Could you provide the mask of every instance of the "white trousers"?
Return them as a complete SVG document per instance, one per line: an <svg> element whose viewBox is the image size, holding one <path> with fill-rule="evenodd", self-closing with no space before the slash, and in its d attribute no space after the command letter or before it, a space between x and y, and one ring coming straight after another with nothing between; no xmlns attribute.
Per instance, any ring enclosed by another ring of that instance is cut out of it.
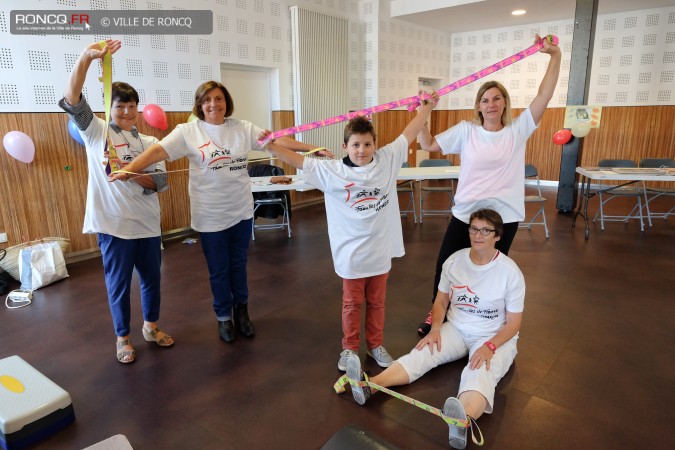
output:
<svg viewBox="0 0 675 450"><path fill-rule="evenodd" d="M479 336L461 332L455 328L449 322L445 322L440 329L441 335L441 348L440 352L435 347L432 354L427 346L421 350L414 349L408 354L401 357L396 361L404 368L408 375L411 383L418 379L432 369L440 365L460 359L468 355L470 359L474 352L484 344L491 337ZM488 371L485 365L476 369L470 369L468 362L462 373L459 389L457 396L466 391L479 391L487 400L488 404L484 412L488 414L492 412L496 385L509 369L517 353L517 346L518 334L497 349L490 362L490 367Z"/></svg>

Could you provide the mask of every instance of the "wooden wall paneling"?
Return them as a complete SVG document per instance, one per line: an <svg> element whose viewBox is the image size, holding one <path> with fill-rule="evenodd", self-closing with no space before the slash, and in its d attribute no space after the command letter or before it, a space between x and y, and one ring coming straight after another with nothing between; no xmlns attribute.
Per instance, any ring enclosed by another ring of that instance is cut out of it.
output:
<svg viewBox="0 0 675 450"><path fill-rule="evenodd" d="M652 106L643 107L603 108L600 128L592 130L586 138L582 165L589 166L597 165L599 159L631 159L638 163L641 158L675 157L675 106Z"/></svg>
<svg viewBox="0 0 675 450"><path fill-rule="evenodd" d="M391 143L399 137L407 125L415 116L417 112L410 112L405 109L401 110L392 110L378 113L373 116L373 124L376 134L376 145L378 148ZM411 167L415 166L415 151L418 147L416 140L409 144L409 148L407 161Z"/></svg>
<svg viewBox="0 0 675 450"><path fill-rule="evenodd" d="M191 220L190 211L190 201L188 191L189 173L189 163L186 157L175 161L165 163L168 174L169 189L159 194L161 213L161 228L163 233L182 230L190 227ZM168 129L163 131L147 125L141 117L138 124L138 131L144 134L155 136L160 140L171 132L178 124L185 123L191 112L171 112L167 114Z"/></svg>
<svg viewBox="0 0 675 450"><path fill-rule="evenodd" d="M322 201L323 201L323 193L317 189L305 192L291 191L291 206L299 206L316 203ZM276 131L294 126L295 125L294 112L292 111L273 111L272 116L273 129ZM279 160L274 160L270 163L283 168L285 174L295 174L297 173L295 168ZM340 125L332 125L336 127ZM290 136L294 138L296 136Z"/></svg>
<svg viewBox="0 0 675 450"><path fill-rule="evenodd" d="M675 106L651 106L644 107L603 108L600 128L591 130L584 144L584 152L581 166L596 166L601 159L630 159L639 164L641 158L675 158ZM672 187L672 183L649 183L649 186Z"/></svg>
<svg viewBox="0 0 675 450"><path fill-rule="evenodd" d="M45 236L65 237L72 241L68 253L80 253L97 250L96 236L82 233L86 198L87 178L87 165L85 149L70 136L67 129L68 117L65 113L25 114L0 114L0 135L14 130L22 131L32 138L36 148L34 161L30 164L21 163L4 151L0 152L0 187L4 203L0 217L0 230L8 233L8 243L0 244L0 249ZM187 194L187 172L170 175L171 188L165 193L160 194L160 201L163 205L162 216L162 231L167 231L189 227L189 200ZM161 138L170 132L177 123L185 122L189 113L167 113L169 128L165 131L155 130L139 119L139 132ZM187 168L187 160L169 164L168 168Z"/></svg>
<svg viewBox="0 0 675 450"><path fill-rule="evenodd" d="M527 141L526 152L525 159L526 163L533 164L538 170L540 179L546 180L559 181L560 161L562 147L553 143L552 138L554 133L563 128L565 108L548 108L544 114L537 129ZM514 110L514 118L525 111L523 109Z"/></svg>
<svg viewBox="0 0 675 450"><path fill-rule="evenodd" d="M0 245L6 247L30 240L48 236L59 236L71 239L70 252L91 247L95 240L81 234L87 178L86 157L83 147L71 138L67 130L67 117L63 114L0 114L0 134L4 135L10 131L21 131L30 136L35 145L35 156L32 163L26 164L19 162L3 151L0 157L0 186L4 203L1 215L1 231L8 233L8 243Z"/></svg>
<svg viewBox="0 0 675 450"><path fill-rule="evenodd" d="M47 236L59 236L71 239L70 252L76 253L97 250L95 235L81 234L86 196L87 172L85 149L68 134L66 113L2 113L0 117L0 136L14 130L24 132L32 138L36 146L35 159L31 164L24 164L11 157L3 148L0 152L0 198L3 202L0 211L0 231L8 234L8 242L0 244L0 248ZM636 160L648 157L675 157L675 106L651 106L647 107L603 107L601 128L592 130L585 139L581 165L594 167L601 158L623 158ZM537 165L542 179L558 181L560 148L552 143L552 134L563 127L564 108L547 109L538 129L528 141L526 161ZM182 170L169 175L170 189L159 196L162 209L162 232L185 229L190 226L187 160L183 160L167 163L167 170ZM390 111L375 115L374 122L379 144L386 144L396 138L414 114L406 111ZM471 110L449 111L438 110L432 113L431 132L435 135L462 120L471 120ZM164 131L151 128L140 118L138 127L140 132L162 139L178 124L187 121L190 112L170 112L166 114L170 126ZM293 205L299 205L322 200L324 194L317 190L306 192L293 192ZM293 126L293 111L275 111L273 115L275 130ZM289 173L295 173L294 169L277 161ZM517 110L514 115L520 114L523 110Z"/></svg>

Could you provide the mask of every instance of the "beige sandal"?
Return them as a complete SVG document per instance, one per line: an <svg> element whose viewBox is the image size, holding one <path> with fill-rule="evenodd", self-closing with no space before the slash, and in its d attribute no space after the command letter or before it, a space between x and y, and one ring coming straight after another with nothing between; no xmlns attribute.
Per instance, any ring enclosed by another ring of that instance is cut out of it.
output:
<svg viewBox="0 0 675 450"><path fill-rule="evenodd" d="M142 333L145 340L149 342L153 342L157 343L160 347L171 347L174 343L172 337L163 331L158 328L152 329L147 329L146 327L142 327Z"/></svg>
<svg viewBox="0 0 675 450"><path fill-rule="evenodd" d="M132 346L132 351L124 350L123 349L124 346L131 346L131 343L129 339L122 340L118 340L116 343L117 352L116 354L118 361L124 364L129 364L135 361L136 353Z"/></svg>

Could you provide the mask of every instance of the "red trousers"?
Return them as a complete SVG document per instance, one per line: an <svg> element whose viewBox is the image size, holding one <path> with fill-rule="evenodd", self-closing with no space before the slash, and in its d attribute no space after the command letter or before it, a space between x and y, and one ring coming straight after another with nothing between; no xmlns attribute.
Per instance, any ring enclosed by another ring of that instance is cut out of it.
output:
<svg viewBox="0 0 675 450"><path fill-rule="evenodd" d="M353 279L343 279L342 327L344 336L342 342L342 348L358 351L360 342L361 312L362 305L366 300L366 340L367 348L371 349L382 345L385 316L385 306L386 284L389 273L365 278Z"/></svg>

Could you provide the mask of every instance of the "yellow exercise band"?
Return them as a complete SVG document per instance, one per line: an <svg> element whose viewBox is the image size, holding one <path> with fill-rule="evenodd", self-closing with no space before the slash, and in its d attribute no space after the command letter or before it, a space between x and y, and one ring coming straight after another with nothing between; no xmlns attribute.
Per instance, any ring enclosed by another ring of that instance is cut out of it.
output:
<svg viewBox="0 0 675 450"><path fill-rule="evenodd" d="M337 394L345 392L345 385L361 387L369 387L375 390L383 392L433 414L443 419L446 424L453 425L463 428L471 428L472 442L481 447L484 443L484 438L480 429L477 427L480 439L475 438L472 424L476 423L469 415L466 421L446 416L441 410L389 389L378 385L369 381L359 381L353 380L343 374L334 385L334 389Z"/></svg>
<svg viewBox="0 0 675 450"><path fill-rule="evenodd" d="M106 125L108 126L107 134L108 160L111 172L119 170L119 166L115 161L117 158L117 153L110 137L110 131L109 127L111 111L112 95L112 56L109 49L102 58L102 76L99 80L103 83L104 97L104 104ZM104 40L99 42L99 45L102 50L106 48L107 42Z"/></svg>
<svg viewBox="0 0 675 450"><path fill-rule="evenodd" d="M318 147L310 151L301 154L304 156L308 156L307 155L315 153L324 150L328 150L324 147Z"/></svg>

